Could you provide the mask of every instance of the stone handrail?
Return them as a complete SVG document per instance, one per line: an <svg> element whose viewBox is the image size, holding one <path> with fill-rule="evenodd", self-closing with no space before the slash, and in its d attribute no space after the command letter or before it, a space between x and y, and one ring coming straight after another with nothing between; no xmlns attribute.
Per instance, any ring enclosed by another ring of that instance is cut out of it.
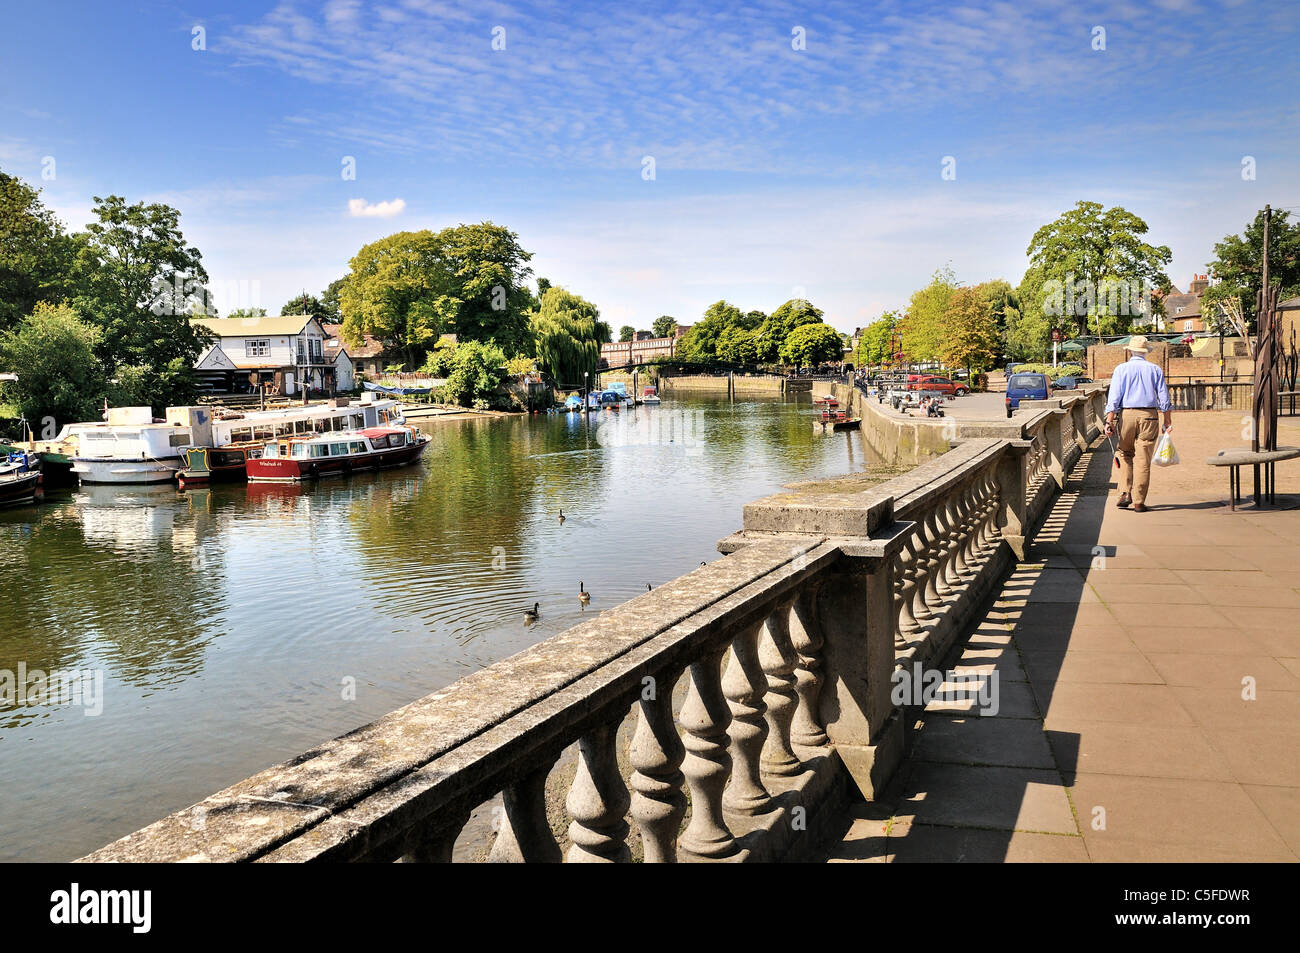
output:
<svg viewBox="0 0 1300 953"><path fill-rule="evenodd" d="M255 775L82 858L87 861L446 861L472 810L500 794L504 802L490 859L500 861L628 861L630 819L636 824L645 860L778 860L814 846L817 823L854 794L872 798L904 755L906 717L890 696L896 666L936 660L1023 550L1040 496L1053 494L1096 430L1095 395L1082 393L1028 413L1009 436L973 437L904 475L860 493L774 494L745 506L744 529L718 544L726 556L287 762ZM548 821L546 783L558 758L576 744L578 765L565 802L568 849L563 853ZM631 728L626 778L619 759L624 723Z"/></svg>

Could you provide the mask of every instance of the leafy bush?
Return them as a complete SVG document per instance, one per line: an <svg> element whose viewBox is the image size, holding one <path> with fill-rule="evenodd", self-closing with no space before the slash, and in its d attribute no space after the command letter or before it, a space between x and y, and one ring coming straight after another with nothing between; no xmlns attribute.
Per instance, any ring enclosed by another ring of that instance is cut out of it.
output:
<svg viewBox="0 0 1300 953"><path fill-rule="evenodd" d="M1049 380L1055 380L1065 376L1081 376L1084 372L1084 368L1078 364L1061 364L1054 368L1049 364L1018 364L1015 368L1013 373L1042 373L1048 376Z"/></svg>

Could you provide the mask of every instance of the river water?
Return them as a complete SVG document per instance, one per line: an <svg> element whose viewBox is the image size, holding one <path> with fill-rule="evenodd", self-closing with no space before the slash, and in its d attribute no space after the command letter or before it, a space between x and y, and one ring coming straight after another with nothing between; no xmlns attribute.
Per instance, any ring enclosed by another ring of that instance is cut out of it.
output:
<svg viewBox="0 0 1300 953"><path fill-rule="evenodd" d="M794 482L877 466L858 433L819 434L806 395L800 400L680 401L598 415L439 419L421 425L433 440L418 466L304 486L222 485L209 489L87 487L50 496L45 505L0 511L0 681L25 669L29 689L37 672L82 672L62 700L0 683L0 860L69 860L549 636L714 558L716 540L740 528L744 503ZM540 601L540 622L525 627L523 611ZM579 583L592 594L589 607L578 602Z"/></svg>

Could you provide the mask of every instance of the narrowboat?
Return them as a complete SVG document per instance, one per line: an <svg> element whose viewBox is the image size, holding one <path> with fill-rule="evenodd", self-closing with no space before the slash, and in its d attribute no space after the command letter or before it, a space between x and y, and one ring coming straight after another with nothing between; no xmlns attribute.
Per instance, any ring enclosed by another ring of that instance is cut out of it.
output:
<svg viewBox="0 0 1300 953"><path fill-rule="evenodd" d="M304 439L293 438L281 439L267 445L260 457L248 459L246 463L247 479L251 482L296 482L333 475L344 475L361 471L406 465L416 461L429 443L429 436L405 427L376 427L363 430L325 434Z"/></svg>

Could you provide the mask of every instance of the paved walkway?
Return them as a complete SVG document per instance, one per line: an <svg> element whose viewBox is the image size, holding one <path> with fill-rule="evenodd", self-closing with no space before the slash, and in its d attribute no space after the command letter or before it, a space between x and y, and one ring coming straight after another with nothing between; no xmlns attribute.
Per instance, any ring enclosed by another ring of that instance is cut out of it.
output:
<svg viewBox="0 0 1300 953"><path fill-rule="evenodd" d="M1118 510L1110 450L1104 441L1082 460L1027 555L986 617L944 667L963 673L996 673L999 709L994 717L973 715L968 700L938 701L918 713L914 749L882 801L857 806L850 828L826 859L865 861L1296 861L1300 846L1300 495L1278 500L1290 509L1227 511L1227 474L1203 465L1205 455L1242 443L1238 414L1176 414L1175 436L1183 464L1154 474L1148 514ZM1300 494L1300 461L1277 467L1279 494ZM1300 427L1283 419L1279 443L1300 446Z"/></svg>

